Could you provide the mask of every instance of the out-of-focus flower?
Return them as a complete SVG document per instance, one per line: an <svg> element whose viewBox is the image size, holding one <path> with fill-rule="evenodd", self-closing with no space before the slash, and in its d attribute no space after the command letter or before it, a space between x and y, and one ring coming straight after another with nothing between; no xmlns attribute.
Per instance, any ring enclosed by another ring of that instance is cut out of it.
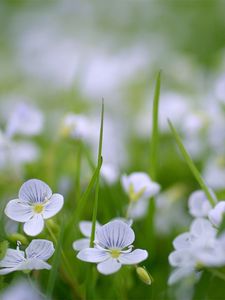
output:
<svg viewBox="0 0 225 300"><path fill-rule="evenodd" d="M148 255L147 250L137 249L132 252L132 244L135 238L134 232L129 225L121 221L115 220L106 224L99 228L96 232L95 248L87 248L80 251L77 256L79 259L88 262L97 263L97 268L99 272L105 275L108 275L116 272L120 269L122 265L130 265L137 264L146 259Z"/></svg>
<svg viewBox="0 0 225 300"><path fill-rule="evenodd" d="M199 218L194 220L191 226L190 232L183 233L176 238L173 243L175 251L171 253L169 257L169 261L172 266L176 268L172 273L169 279L169 284L172 284L186 276L193 275L199 268L207 266L208 267L214 267L223 266L225 263L225 253L224 240L216 238L217 231L207 219Z"/></svg>
<svg viewBox="0 0 225 300"><path fill-rule="evenodd" d="M2 275L21 270L31 270L50 269L51 267L46 261L53 255L54 251L54 247L52 242L47 240L38 239L32 241L26 249L25 251L21 251L18 246L17 249L8 249L4 258L0 262L0 274Z"/></svg>
<svg viewBox="0 0 225 300"><path fill-rule="evenodd" d="M101 168L101 174L103 178L106 182L107 184L112 185L117 181L119 176L119 172L115 165L108 163L104 163Z"/></svg>
<svg viewBox="0 0 225 300"><path fill-rule="evenodd" d="M10 300L14 299L21 300L31 300L29 299L36 300L43 300L46 298L42 297L42 296L38 289L39 288L35 286L35 283L31 284L24 280L20 280L18 281L13 281L13 283L8 287L1 292L0 297L1 300Z"/></svg>
<svg viewBox="0 0 225 300"><path fill-rule="evenodd" d="M208 213L212 207L206 196L204 192L200 190L193 192L190 196L188 202L189 210L190 214L194 217L207 217Z"/></svg>
<svg viewBox="0 0 225 300"><path fill-rule="evenodd" d="M40 180L36 179L32 179L25 182L22 186L19 191L19 195L18 199L10 200L5 209L5 214L10 218L15 221L24 223L24 229L25 233L31 236L37 235L43 230L44 226L44 220L52 217L60 211L63 205L64 201L63 196L59 194L53 194L50 188L47 184Z"/></svg>
<svg viewBox="0 0 225 300"><path fill-rule="evenodd" d="M209 158L206 162L204 166L203 172L203 176L208 184L210 186L216 190L220 190L224 189L225 175L225 159L224 155L220 154L221 155L213 155L215 156Z"/></svg>
<svg viewBox="0 0 225 300"><path fill-rule="evenodd" d="M16 134L26 135L30 136L39 134L42 130L43 126L43 116L41 112L36 108L32 106L25 103L18 103L12 112L7 123L6 128L6 134L9 138Z"/></svg>
<svg viewBox="0 0 225 300"><path fill-rule="evenodd" d="M160 185L157 183L152 181L149 176L145 173L141 172L136 172L129 175L130 176L124 175L121 178L121 183L125 192L127 193L130 201L130 204L128 208L128 216L133 219L141 218L142 217L146 214L148 205L149 204L147 200L158 193L160 189Z"/></svg>
<svg viewBox="0 0 225 300"><path fill-rule="evenodd" d="M64 118L60 129L62 135L68 137L75 139L88 139L88 138L90 135L90 129L91 125L87 118L86 117L82 115L77 115L72 113L68 113Z"/></svg>
<svg viewBox="0 0 225 300"><path fill-rule="evenodd" d="M159 192L161 186L157 183L152 181L149 176L145 173L141 172L135 172L129 175L130 176L124 175L122 176L121 181L124 190L128 195L130 201L135 202L143 198L147 199L155 195Z"/></svg>
<svg viewBox="0 0 225 300"><path fill-rule="evenodd" d="M209 211L208 216L210 220L215 226L219 227L222 221L223 217L225 214L225 201L220 201L214 208Z"/></svg>

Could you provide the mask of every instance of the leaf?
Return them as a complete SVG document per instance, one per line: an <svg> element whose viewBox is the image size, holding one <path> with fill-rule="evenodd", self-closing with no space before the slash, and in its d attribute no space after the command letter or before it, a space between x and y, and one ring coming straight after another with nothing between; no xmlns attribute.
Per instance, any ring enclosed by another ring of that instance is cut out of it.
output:
<svg viewBox="0 0 225 300"><path fill-rule="evenodd" d="M225 228L225 212L223 215L222 221L218 229L217 236L220 236L223 232L224 234Z"/></svg>
<svg viewBox="0 0 225 300"><path fill-rule="evenodd" d="M8 241L4 240L5 241L1 241L0 244L0 260L1 260L5 257L6 253L7 250L9 245Z"/></svg>

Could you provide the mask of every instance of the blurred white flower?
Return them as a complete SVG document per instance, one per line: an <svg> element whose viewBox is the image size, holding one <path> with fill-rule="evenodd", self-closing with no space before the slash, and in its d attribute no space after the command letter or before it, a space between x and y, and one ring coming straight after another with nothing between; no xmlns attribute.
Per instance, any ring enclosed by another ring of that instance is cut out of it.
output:
<svg viewBox="0 0 225 300"><path fill-rule="evenodd" d="M95 248L87 248L80 251L77 256L79 259L88 262L97 263L97 268L99 272L105 275L108 275L116 272L120 269L122 265L130 265L137 264L146 259L148 255L147 250L137 249L132 252L132 244L135 238L134 232L129 225L121 221L115 220L108 223L97 229L96 233Z"/></svg>
<svg viewBox="0 0 225 300"><path fill-rule="evenodd" d="M10 200L5 209L5 214L10 218L15 221L25 223L23 228L26 234L33 236L37 235L43 230L44 226L44 220L52 217L60 211L63 205L64 200L62 195L58 194L53 194L50 188L47 184L40 180L36 179L32 179L25 182L22 186L19 191L19 195L18 199Z"/></svg>
<svg viewBox="0 0 225 300"><path fill-rule="evenodd" d="M193 274L200 268L205 266L210 267L217 267L225 265L225 249L223 240L216 238L217 231L207 219L199 218L195 219L191 225L190 231L180 235L175 239L173 243L175 250L169 256L169 261L170 265L176 268L172 273L169 279L169 284L172 284L186 276Z"/></svg>
<svg viewBox="0 0 225 300"><path fill-rule="evenodd" d="M101 168L101 175L106 182L107 184L112 185L118 180L119 176L119 172L115 165L110 163L103 163L102 167Z"/></svg>
<svg viewBox="0 0 225 300"><path fill-rule="evenodd" d="M121 178L121 183L124 190L128 195L130 200L135 202L143 198L146 199L156 195L159 191L161 186L157 183L152 181L148 175L149 174L147 174L143 172L134 172L127 176L128 175L123 175Z"/></svg>
<svg viewBox="0 0 225 300"><path fill-rule="evenodd" d="M25 103L18 103L13 110L8 120L6 127L6 134L9 138L16 134L26 135L30 136L39 134L42 131L43 127L43 116L41 112L36 108L32 106Z"/></svg>
<svg viewBox="0 0 225 300"><path fill-rule="evenodd" d="M208 184L208 185L217 190L221 190L224 189L225 184L225 159L224 155L220 154L218 155L213 155L215 156L209 158L204 165L203 174L203 176Z"/></svg>
<svg viewBox="0 0 225 300"><path fill-rule="evenodd" d="M47 240L38 239L32 241L26 249L25 252L20 250L18 246L16 250L14 249L8 249L4 258L0 262L0 274L2 275L21 270L31 270L50 269L51 267L46 261L53 255L54 251L54 247L52 242Z"/></svg>
<svg viewBox="0 0 225 300"><path fill-rule="evenodd" d="M188 202L189 210L190 214L194 217L207 217L208 213L212 207L206 196L204 192L200 190L193 192L190 196Z"/></svg>
<svg viewBox="0 0 225 300"><path fill-rule="evenodd" d="M1 300L10 300L14 299L21 300L31 300L29 299L36 300L44 300L44 297L42 297L38 289L39 288L35 286L35 283L31 284L24 280L20 280L15 282L14 282L8 287L1 292L0 297Z"/></svg>
<svg viewBox="0 0 225 300"><path fill-rule="evenodd" d="M91 124L85 116L81 115L73 114L74 113L69 113L64 117L60 130L62 135L70 137L74 139L85 139L87 140L90 135L90 132Z"/></svg>
<svg viewBox="0 0 225 300"><path fill-rule="evenodd" d="M217 203L215 207L209 211L208 216L210 220L215 226L219 227L222 221L223 217L225 214L225 201L219 201L221 202Z"/></svg>

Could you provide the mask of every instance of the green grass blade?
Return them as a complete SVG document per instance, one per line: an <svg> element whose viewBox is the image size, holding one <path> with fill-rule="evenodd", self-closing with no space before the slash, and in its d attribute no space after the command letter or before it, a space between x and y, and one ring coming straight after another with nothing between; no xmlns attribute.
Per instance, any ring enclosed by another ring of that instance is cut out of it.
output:
<svg viewBox="0 0 225 300"><path fill-rule="evenodd" d="M50 298L51 300L57 276L57 274L61 259L61 247L64 234L64 222L62 222L62 225L60 231L59 237L57 241L55 253L53 261L52 266L49 277L47 287L47 293L46 291L49 300Z"/></svg>
<svg viewBox="0 0 225 300"><path fill-rule="evenodd" d="M205 193L208 199L212 206L214 206L216 202L216 199L214 199L202 177L200 173L196 167L189 154L185 148L179 135L177 131L174 127L170 120L168 120L168 123L172 133L180 150L180 151L182 154L192 173L198 182L201 188Z"/></svg>
<svg viewBox="0 0 225 300"><path fill-rule="evenodd" d="M98 205L99 189L100 173L99 171L96 181L95 198L93 211L92 222L92 228L90 242L90 247L92 247L94 246L94 242L96 226L97 213ZM101 120L100 133L99 141L98 156L98 167L102 168L100 166L102 162L102 148L103 134L104 116L104 100L102 100Z"/></svg>
<svg viewBox="0 0 225 300"><path fill-rule="evenodd" d="M160 97L161 79L161 72L160 70L157 76L154 94L153 105L152 124L151 147L150 145L150 174L153 180L157 179L156 178L157 170L157 163L158 143L158 138L159 134L158 123L158 119L159 101Z"/></svg>

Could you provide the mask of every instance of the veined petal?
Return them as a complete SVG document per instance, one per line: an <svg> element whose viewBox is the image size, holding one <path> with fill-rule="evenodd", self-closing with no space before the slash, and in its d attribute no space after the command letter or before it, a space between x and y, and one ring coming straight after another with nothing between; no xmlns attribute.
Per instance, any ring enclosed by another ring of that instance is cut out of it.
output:
<svg viewBox="0 0 225 300"><path fill-rule="evenodd" d="M133 252L121 254L118 259L120 263L127 265L137 264L144 260L148 257L148 253L146 250L138 249L137 249L133 251Z"/></svg>
<svg viewBox="0 0 225 300"><path fill-rule="evenodd" d="M50 188L47 184L40 180L36 179L32 179L27 181L22 185L22 186L19 191L19 199L23 201L34 203L39 202L44 202L47 197L48 200L52 196L52 192Z"/></svg>
<svg viewBox="0 0 225 300"><path fill-rule="evenodd" d="M24 261L25 261L24 252L19 250L11 249L7 249L6 255L5 256L0 262L0 267L5 268L11 268L15 267L20 263Z"/></svg>
<svg viewBox="0 0 225 300"><path fill-rule="evenodd" d="M18 270L18 266L10 268L6 268L0 269L0 275L5 275Z"/></svg>
<svg viewBox="0 0 225 300"><path fill-rule="evenodd" d="M50 265L44 261L40 259L34 258L26 260L24 263L23 263L18 266L18 270L34 270L47 269L47 270L51 269L51 265Z"/></svg>
<svg viewBox="0 0 225 300"><path fill-rule="evenodd" d="M31 219L24 224L24 231L27 235L34 236L38 235L43 230L44 226L44 222L43 218L41 214L35 214Z"/></svg>
<svg viewBox="0 0 225 300"><path fill-rule="evenodd" d="M105 248L117 248L122 249L132 244L135 238L134 232L133 231L129 225L128 225L124 222L116 220L114 220L99 228L96 232L96 239L99 245Z"/></svg>
<svg viewBox="0 0 225 300"><path fill-rule="evenodd" d="M43 218L46 219L53 217L56 214L60 211L63 205L64 201L64 199L62 195L58 194L53 194L47 203L44 208L43 214Z"/></svg>
<svg viewBox="0 0 225 300"><path fill-rule="evenodd" d="M97 268L99 272L105 275L109 275L118 271L121 267L122 266L120 262L119 263L116 259L110 258L102 262L97 265Z"/></svg>
<svg viewBox="0 0 225 300"><path fill-rule="evenodd" d="M173 252L169 255L169 262L171 266L179 267L190 266L194 266L196 262L196 260L193 256L192 252L186 249L180 249L182 250L177 250Z"/></svg>
<svg viewBox="0 0 225 300"><path fill-rule="evenodd" d="M202 236L209 237L214 237L216 234L216 230L208 220L201 218L197 218L199 219L196 219L192 222L190 231L194 236L199 237L204 237Z"/></svg>
<svg viewBox="0 0 225 300"><path fill-rule="evenodd" d="M47 240L41 239L34 239L36 240L32 240L28 247L27 247L25 251L26 253L27 259L32 259L34 258L42 260L48 260L53 254L55 250L52 242Z"/></svg>
<svg viewBox="0 0 225 300"><path fill-rule="evenodd" d="M87 248L82 250L77 254L77 258L84 261L89 262L91 262L96 263L101 262L109 258L109 254L105 251L94 248Z"/></svg>
<svg viewBox="0 0 225 300"><path fill-rule="evenodd" d="M91 237L92 223L91 221L82 221L80 222L79 223L79 227L81 232L84 236L89 238ZM99 223L99 222L96 221L96 231L101 225Z"/></svg>
<svg viewBox="0 0 225 300"><path fill-rule="evenodd" d="M82 239L81 239L74 241L72 247L73 245L73 249L76 251L79 251L84 249L89 248L90 244L90 239L88 238L84 238Z"/></svg>
<svg viewBox="0 0 225 300"><path fill-rule="evenodd" d="M18 199L14 199L14 200L9 201L5 209L5 214L11 219L18 222L25 222L29 220L33 215L33 212L31 207L28 203L24 202L22 202Z"/></svg>

